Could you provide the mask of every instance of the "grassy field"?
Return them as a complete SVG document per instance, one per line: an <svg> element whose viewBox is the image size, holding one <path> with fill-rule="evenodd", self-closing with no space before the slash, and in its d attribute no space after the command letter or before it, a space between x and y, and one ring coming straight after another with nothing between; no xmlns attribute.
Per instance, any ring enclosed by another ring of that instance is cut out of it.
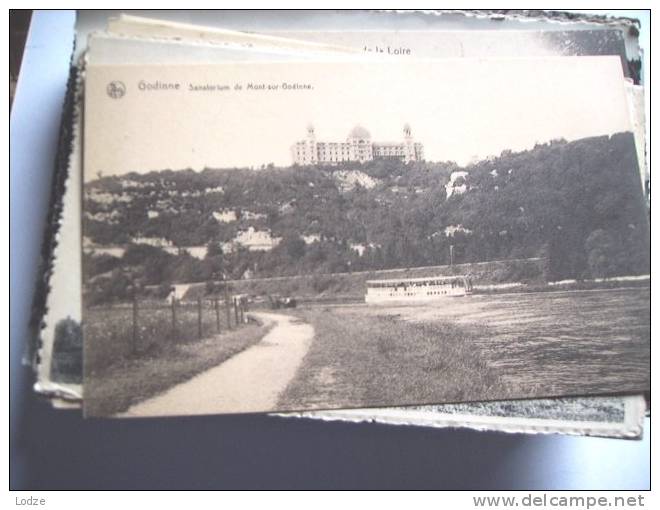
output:
<svg viewBox="0 0 660 510"><path fill-rule="evenodd" d="M486 334L477 338L475 347L489 366L497 370L504 382L513 383L524 390L519 394L504 396L510 398L537 396L635 392L650 388L650 287L639 288L551 292L489 296L474 296L454 301L451 306L414 309L389 309L389 313L397 315L409 322L433 323L449 321L461 327L472 328L477 324Z"/></svg>
<svg viewBox="0 0 660 510"><path fill-rule="evenodd" d="M91 374L121 360L144 356L156 351L170 344L178 344L192 342L198 340L198 311L195 303L179 304L176 311L176 330L173 325L171 308L167 304L159 303L140 302L138 306L137 337L133 340L133 312L131 304L106 307L95 307L86 309L84 314L83 331L85 342L84 357L85 373ZM208 337L218 333L215 311L211 301L205 300L202 307L202 337ZM227 330L227 321L224 307L220 308L220 332ZM231 320L233 325L235 320L232 313Z"/></svg>
<svg viewBox="0 0 660 510"><path fill-rule="evenodd" d="M438 395L443 395L446 400L460 400L478 391L486 398L493 398L492 389L502 389L496 373L487 366L474 349L474 334L448 323L438 324L407 324L394 317L385 315L364 315L359 309L341 308L317 308L297 311L296 315L313 325L315 332L314 341L295 378L281 397L279 407L287 409L299 409L304 406L321 407L337 407L338 402L351 406L377 406L397 403L424 403L437 401Z"/></svg>
<svg viewBox="0 0 660 510"><path fill-rule="evenodd" d="M434 403L467 400L487 400L605 393L638 392L650 387L650 288L576 291L465 297L434 304L399 306L310 307L293 312L314 326L316 335L302 367L281 398L282 408L294 409L302 406L361 407L399 404Z"/></svg>
<svg viewBox="0 0 660 510"><path fill-rule="evenodd" d="M254 321L231 330L224 329L221 334L212 334L213 329L207 324L208 337L196 341L196 315L194 326L188 325L188 331L194 331L193 335L182 334L182 340L163 339L149 344L149 348L136 355L126 354L130 336L131 321L125 318L122 309L114 309L114 314L105 312L97 317L86 315L87 325L84 358L84 369L85 375L84 398L85 414L92 416L109 416L126 410L132 405L162 392L204 371L217 365L258 342L267 332L269 328ZM158 320L163 318L156 313L149 319L152 326L150 339L161 327L164 335L168 330ZM88 335L88 331L95 332L104 332L107 334ZM102 328L104 324L111 325L106 329ZM212 323L215 328L215 316Z"/></svg>
<svg viewBox="0 0 660 510"><path fill-rule="evenodd" d="M495 400L566 395L631 392L638 393L650 387L650 287L469 296L432 303L402 306L348 305L308 305L295 309L283 309L276 312L292 315L314 326L314 338L299 370L279 398L278 409L372 407L480 400ZM119 308L86 317L85 374L85 404L88 415L112 415L218 364L259 341L268 328L254 323L202 340L191 339L145 342L137 354L131 354L125 335L132 330L130 317L125 316L126 310ZM142 314L143 320L150 316L152 327L144 338L167 332L164 316ZM188 329L196 332L196 314Z"/></svg>

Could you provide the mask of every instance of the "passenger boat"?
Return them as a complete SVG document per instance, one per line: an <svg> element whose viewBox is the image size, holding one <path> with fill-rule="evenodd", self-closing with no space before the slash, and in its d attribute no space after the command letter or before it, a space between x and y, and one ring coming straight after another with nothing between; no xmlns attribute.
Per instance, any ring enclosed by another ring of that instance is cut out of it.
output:
<svg viewBox="0 0 660 510"><path fill-rule="evenodd" d="M376 280L366 281L366 292L365 303L420 302L425 302L463 296L470 295L473 288L471 277L466 275L457 276L443 276L418 278Z"/></svg>

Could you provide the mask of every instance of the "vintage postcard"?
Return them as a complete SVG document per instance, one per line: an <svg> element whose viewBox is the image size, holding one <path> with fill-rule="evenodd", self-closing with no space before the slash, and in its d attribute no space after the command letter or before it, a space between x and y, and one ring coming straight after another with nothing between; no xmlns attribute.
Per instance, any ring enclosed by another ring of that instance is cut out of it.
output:
<svg viewBox="0 0 660 510"><path fill-rule="evenodd" d="M623 41L619 30L527 32L457 31L398 31L380 31L302 32L294 34L300 38L341 38L343 42L359 47L364 46L365 51L379 51L384 48L403 47L410 51L397 53L407 56L433 55L458 56L498 56L505 55L523 42L529 56L550 54L619 54ZM51 325L58 325L57 332L76 333L76 327L62 328L57 314L66 320L80 318L75 296L68 288L75 288L75 278L71 279L71 262L79 256L73 251L79 243L73 242L76 220L71 218L71 211L76 209L71 191L80 167L74 164L70 169L70 181L67 190L62 223L65 228L60 232L49 298L48 314L45 318L44 344L38 389L42 392L76 398L81 389L72 381L78 377L79 364L71 362L70 346L63 345L60 333L54 359L51 351L53 331ZM140 57L143 64L159 60L159 53L150 49L160 46L168 62L217 61L244 58L249 54L250 59L273 58L274 52L260 54L256 47L245 47L239 52L225 45L217 47L171 41L140 40L136 38L101 37L96 35L88 48L96 62L117 63ZM432 418L416 408L403 423L428 423ZM385 416L394 416L403 421L402 408L390 411L386 410L374 410L376 420L383 420ZM531 399L526 401L515 401L515 408L529 407L528 418L538 407L538 401ZM570 405L574 414L590 412L592 398L585 398L584 405ZM369 419L369 411L351 410L346 412L345 419ZM539 425L540 430L562 431L575 429L568 420L567 429L562 422L548 429L545 423ZM544 402L548 405L563 409L568 399L552 399ZM637 119L642 108L631 104L631 115ZM628 434L616 426L607 429L614 435ZM430 406L427 410L438 413L450 406ZM502 428L496 420L485 423L488 428ZM345 416L341 411L328 412L334 419ZM465 413L465 424L469 426L475 419ZM492 405L484 405L478 409L489 413ZM635 59L629 60L624 72L635 64ZM80 348L76 347L75 357L83 355ZM633 91L638 97L639 87L632 86ZM638 142L638 153L645 144ZM50 377L50 365L57 365L52 372ZM625 397L611 397L610 402ZM498 403L498 409L502 409L505 403ZM605 429L601 426L598 434L603 434Z"/></svg>
<svg viewBox="0 0 660 510"><path fill-rule="evenodd" d="M267 32L273 35L311 42L323 43L358 49L373 55L408 58L496 58L516 56L522 57L577 56L615 55L620 57L624 75L639 82L639 53L627 54L626 47L626 33L620 29L568 29L557 26L553 29L542 25L533 30L486 30L444 29L358 30L353 29L331 30L279 30Z"/></svg>
<svg viewBox="0 0 660 510"><path fill-rule="evenodd" d="M647 390L649 345L648 230L619 58L583 58L250 64L206 66L89 66L85 92L83 259L85 363L84 403L86 414L138 416L273 411L415 404Z"/></svg>
<svg viewBox="0 0 660 510"><path fill-rule="evenodd" d="M127 15L122 13L118 16L108 19L107 33L128 37L157 40L167 40L178 41L185 40L222 46L233 45L248 48L254 47L280 49L287 51L303 50L307 52L322 53L330 52L335 53L350 54L357 53L361 50L341 45L336 45L320 42L307 41L299 38L290 38L260 33L231 30L223 28Z"/></svg>
<svg viewBox="0 0 660 510"><path fill-rule="evenodd" d="M449 32L427 31L296 32L295 37L340 38L342 43L365 49L393 47L397 45L409 49L404 56L465 56L465 47L471 48L468 56L500 56L510 54L523 43L530 56L553 54L621 54L623 40L618 31L610 30L583 31L524 32L458 31ZM48 313L44 319L42 362L39 367L38 391L71 399L80 398L81 388L77 383L80 363L61 363L61 358L71 358L70 348L60 347L62 326L58 317L80 322L79 299L75 298L79 288L72 277L72 262L79 258L77 251L80 235L77 225L80 216L76 195L70 191L78 187L77 180L81 170L78 161L80 139L76 134L69 172L69 183L64 196L64 213L51 280ZM151 63L162 60L170 63L215 62L248 58L254 60L281 57L287 53L251 44L238 50L227 45L195 44L188 42L119 37L102 34L95 34L89 37L87 45L87 59L96 63L111 64L130 62ZM445 423L443 410L452 405L418 407L408 413L408 408L319 412L324 418L326 414L333 419L368 420L372 417L380 422L394 415L399 423L412 424ZM582 404L579 399L551 399L543 401L546 415L549 407L557 406L553 427L544 422L539 424L539 430L563 433L567 431L591 433L589 428L576 428L573 418L564 423L561 411L570 401L573 415L591 414L593 398L585 398ZM470 426L476 421L487 429L511 430L508 420L499 414L497 420L484 422L480 414L477 418L463 412L464 422L449 420L451 426ZM599 435L609 432L611 436L630 436L630 428L621 429L619 421L614 420L610 428L598 427ZM535 416L539 400L515 401L515 409L528 408L527 417ZM628 410L632 407L623 405L625 397L612 397L608 400L610 409L617 400L619 408ZM59 336L53 357L53 327L57 323ZM631 116L638 118L643 109L631 103ZM291 49L292 58L300 58L304 53ZM491 412L493 405L478 407L483 412ZM82 360L82 350L79 346L74 357ZM635 422L628 412L624 423ZM504 409L506 402L499 402L496 410ZM637 140L638 153L645 145ZM628 90L638 92L639 87L632 85ZM550 40L560 42L552 45L542 43ZM77 328L63 328L67 332L75 332ZM527 427L526 432L534 432L534 427ZM52 364L58 366L51 371Z"/></svg>

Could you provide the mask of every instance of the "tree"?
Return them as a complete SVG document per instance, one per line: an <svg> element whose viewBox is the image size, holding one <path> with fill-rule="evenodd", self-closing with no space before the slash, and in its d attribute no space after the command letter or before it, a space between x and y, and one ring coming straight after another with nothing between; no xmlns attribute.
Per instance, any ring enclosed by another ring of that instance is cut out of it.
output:
<svg viewBox="0 0 660 510"><path fill-rule="evenodd" d="M204 268L208 278L213 279L219 279L225 269L226 262L222 247L219 242L212 241L207 244L207 252L203 262Z"/></svg>
<svg viewBox="0 0 660 510"><path fill-rule="evenodd" d="M614 275L616 269L616 261L615 246L611 235L603 229L597 229L590 234L585 243L585 248L590 275L595 278L603 278Z"/></svg>
<svg viewBox="0 0 660 510"><path fill-rule="evenodd" d="M57 323L55 328L53 348L51 363L51 376L52 380L78 384L82 383L82 360L83 356L82 351L83 347L82 330L80 323L68 317Z"/></svg>
<svg viewBox="0 0 660 510"><path fill-rule="evenodd" d="M305 255L306 249L306 244L303 239L296 235L287 235L280 243L281 248L283 249L287 256L294 260L302 259Z"/></svg>

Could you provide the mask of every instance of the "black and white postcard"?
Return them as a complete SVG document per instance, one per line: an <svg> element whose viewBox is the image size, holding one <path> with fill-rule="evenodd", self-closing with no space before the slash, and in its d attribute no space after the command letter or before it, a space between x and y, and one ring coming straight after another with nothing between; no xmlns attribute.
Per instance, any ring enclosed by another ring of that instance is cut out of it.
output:
<svg viewBox="0 0 660 510"><path fill-rule="evenodd" d="M85 86L83 260L84 408L90 416L141 416L306 410L648 391L649 385L650 312L648 225L619 57L303 62L173 66L88 66Z"/></svg>

